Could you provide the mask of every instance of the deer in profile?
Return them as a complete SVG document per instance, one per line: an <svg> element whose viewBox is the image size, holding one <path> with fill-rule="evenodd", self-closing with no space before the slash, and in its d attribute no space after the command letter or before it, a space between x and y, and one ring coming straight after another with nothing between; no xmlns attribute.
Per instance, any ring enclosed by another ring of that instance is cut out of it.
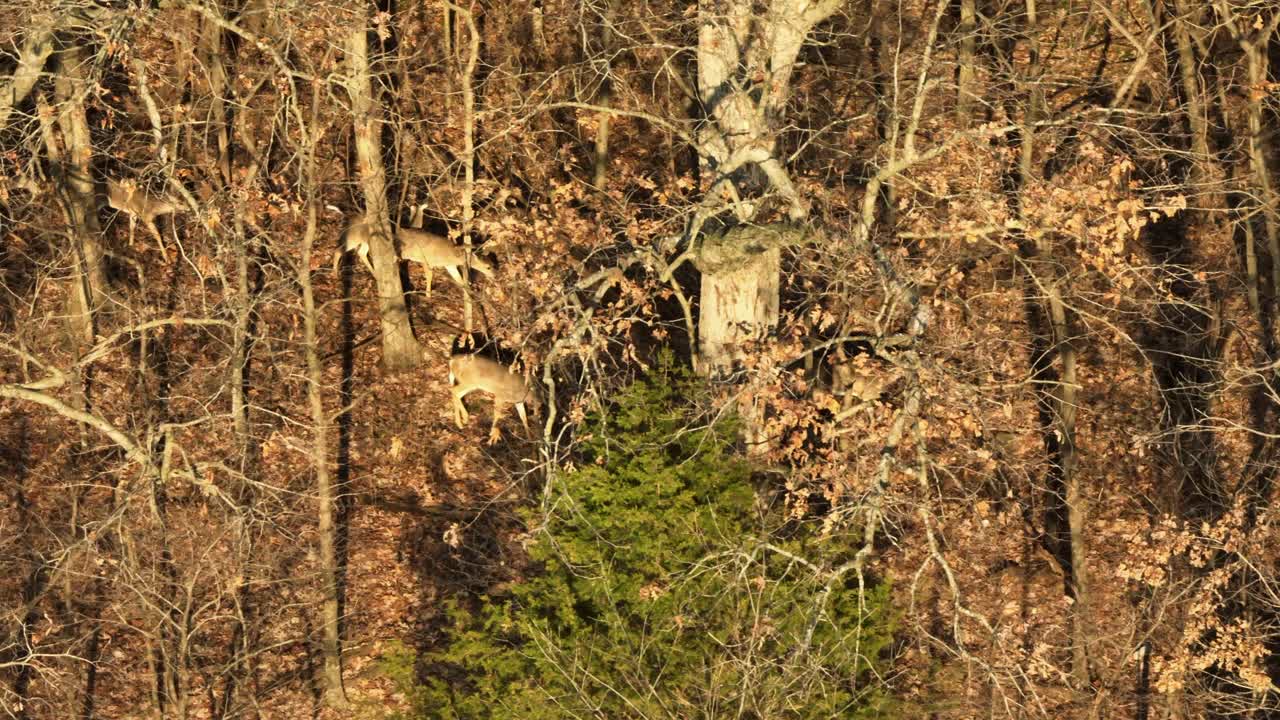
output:
<svg viewBox="0 0 1280 720"><path fill-rule="evenodd" d="M538 396L532 385L524 378L496 360L474 353L452 354L449 361L449 382L451 387L454 417L457 426L462 429L470 419L462 399L472 391L479 390L492 394L494 399L493 417L488 444L493 445L501 436L497 425L506 407L514 404L525 431L530 432L525 407L528 403L536 410L539 404Z"/></svg>
<svg viewBox="0 0 1280 720"><path fill-rule="evenodd" d="M139 188L133 179L107 180L108 200L109 206L127 215L129 220L129 243L132 248L137 224L141 220L149 232L156 240L163 259L167 262L168 258L161 236L155 223L156 218L163 215L170 215L181 211L181 207L170 200L149 195L145 190Z"/></svg>
<svg viewBox="0 0 1280 720"><path fill-rule="evenodd" d="M435 268L444 268L460 286L463 281L459 268L466 264L465 248L456 245L446 237L425 231L411 228L396 228L395 233L401 244L400 255L403 259L423 265L426 271L426 296L430 296ZM368 257L371 225L363 221L352 225L345 234L342 246L334 253L333 264L336 273L343 254L354 250L371 273L375 271ZM470 261L471 268L489 277L494 273L490 263L473 254Z"/></svg>
<svg viewBox="0 0 1280 720"><path fill-rule="evenodd" d="M895 368L887 367L882 363L868 362L865 357L850 358L842 347L837 347L834 356L834 366L832 370L832 392L840 401L841 410L837 418L842 419L879 400L894 382L901 378L901 372Z"/></svg>

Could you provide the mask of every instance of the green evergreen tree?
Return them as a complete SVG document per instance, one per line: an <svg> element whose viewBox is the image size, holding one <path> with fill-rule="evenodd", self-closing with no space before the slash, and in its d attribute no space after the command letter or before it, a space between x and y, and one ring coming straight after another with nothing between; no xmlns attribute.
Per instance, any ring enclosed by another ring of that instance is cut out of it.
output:
<svg viewBox="0 0 1280 720"><path fill-rule="evenodd" d="M749 464L735 453L731 422L697 428L690 423L697 381L664 363L651 381L633 384L606 414L587 419L580 466L554 479L542 512L528 520L540 530L529 554L542 571L516 587L508 598L484 601L476 613L451 605L448 643L426 660L433 671L424 685L415 683L413 655L404 651L391 654L384 666L411 697L415 717L543 720L570 718L869 718L886 716L889 705L875 669L891 634L884 585L861 592L845 580L824 596L823 568L847 558L847 551L804 531L777 539L781 519L757 508Z"/></svg>

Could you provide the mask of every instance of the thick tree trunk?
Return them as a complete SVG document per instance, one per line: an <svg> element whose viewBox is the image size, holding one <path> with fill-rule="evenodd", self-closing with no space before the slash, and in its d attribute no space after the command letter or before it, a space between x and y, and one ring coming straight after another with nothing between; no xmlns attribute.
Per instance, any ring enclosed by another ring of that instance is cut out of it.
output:
<svg viewBox="0 0 1280 720"><path fill-rule="evenodd" d="M699 370L711 376L728 376L737 370L747 355L747 344L765 339L776 327L779 319L781 250L786 245L798 243L804 235L801 229L788 226L761 226L743 225L724 233L706 237L695 262L702 275L701 288L698 355L701 363ZM743 438L751 453L764 453L768 448L764 428L764 408L749 394L744 394L737 410L743 422Z"/></svg>
<svg viewBox="0 0 1280 720"><path fill-rule="evenodd" d="M873 96L878 99L876 103L876 136L882 148L886 148L891 162L898 152L895 145L899 119L895 111L896 93L894 77L897 49L892 39L888 24L892 15L888 0L873 0L871 8L872 18L867 40L868 51L873 69L871 85ZM896 226L896 191L893 177L886 177L878 186L878 196L876 200L875 218L887 231L892 232Z"/></svg>
<svg viewBox="0 0 1280 720"><path fill-rule="evenodd" d="M31 25L27 29L26 38L17 56L17 65L10 76L0 80L0 130L8 125L12 113L26 98L36 85L46 62L55 49L54 37L60 17L56 11L50 11L34 13Z"/></svg>
<svg viewBox="0 0 1280 720"><path fill-rule="evenodd" d="M841 6L839 0L774 0L767 13L757 15L752 0L702 0L699 6L700 24L698 39L698 95L709 118L699 138L699 152L712 174L711 197L721 190L731 198L739 195L735 173L749 166L756 166L787 205L789 217L795 221L807 216L807 210L775 152L777 136L790 95L790 81L800 49L811 30ZM746 200L734 203L739 221L749 221L758 209L756 203ZM755 81L764 78L763 88Z"/></svg>
<svg viewBox="0 0 1280 720"><path fill-rule="evenodd" d="M1275 308L1280 299L1280 196L1275 191L1270 164L1274 154L1275 113L1268 117L1266 88L1271 76L1272 51L1280 49L1280 45L1273 46L1273 37L1280 26L1280 12L1273 12L1267 22L1260 16L1252 23L1247 15L1238 18L1232 7L1222 0L1215 0L1218 14L1242 50L1246 62L1247 94L1248 174L1238 180L1244 199L1238 206L1245 211L1238 221L1245 239L1246 284L1251 309L1257 321L1258 359L1272 366L1280 350L1277 346ZM1254 392L1252 425L1259 432L1253 437L1250 466L1251 486L1246 508L1246 527L1253 527L1261 510L1268 504L1275 473L1269 466L1273 443L1267 429L1274 426L1273 416L1280 408L1275 393L1260 386ZM1264 305L1258 274L1257 227L1259 223L1265 237L1271 267L1269 292ZM1273 368L1266 386L1274 387L1278 374ZM1261 215L1261 223L1249 216Z"/></svg>
<svg viewBox="0 0 1280 720"><path fill-rule="evenodd" d="M1073 343L1071 314L1062 295L1051 241L1047 235L1036 241L1036 255L1052 275L1043 284L1048 290L1046 300L1053 350L1058 362L1059 377L1050 394L1056 424L1053 430L1058 437L1057 471L1062 483L1067 518L1070 565L1070 589L1074 602L1071 607L1072 647L1072 675L1078 691L1085 692L1090 686L1089 648L1090 642L1090 597L1086 571L1086 500L1081 484L1082 478L1076 470L1076 418L1078 407L1077 353ZM1037 0L1025 0L1028 35L1028 105L1023 123L1019 174L1023 182L1022 192L1034 171L1035 124L1041 118L1045 103L1039 77L1041 73ZM1024 226L1029 226L1031 219L1025 214L1026 198L1020 198L1019 208Z"/></svg>
<svg viewBox="0 0 1280 720"><path fill-rule="evenodd" d="M1071 607L1072 649L1072 674L1078 691L1085 692L1090 686L1089 650L1090 640L1090 597L1086 572L1086 499L1081 487L1082 477L1076 470L1076 419L1078 407L1077 355L1073 342L1070 313L1060 291L1056 269L1050 282L1047 300L1053 347L1059 363L1060 380L1052 391L1059 438L1058 469L1064 488L1071 564L1070 581L1074 602ZM1021 174L1026 183L1033 171L1035 128L1044 108L1044 96L1038 80L1040 75L1037 6L1036 0L1026 0L1027 22L1029 30L1029 64L1030 100L1023 131ZM1037 240L1037 254L1055 269L1051 241L1047 237Z"/></svg>
<svg viewBox="0 0 1280 720"><path fill-rule="evenodd" d="M1053 341L1060 366L1061 377L1053 394L1058 422L1057 431L1061 436L1058 458L1065 494L1071 563L1071 584L1075 601L1072 606L1072 675L1081 691L1090 687L1089 650L1091 642L1091 599L1087 577L1086 535L1087 501L1082 486L1082 478L1076 467L1076 420L1078 404L1078 389L1076 351L1073 346L1067 307L1055 287L1050 291L1048 299Z"/></svg>
<svg viewBox="0 0 1280 720"><path fill-rule="evenodd" d="M421 349L413 334L401 283L399 268L388 217L386 182L380 139L381 125L381 110L373 95L368 52L366 18L362 10L355 18L356 29L347 38L347 62L349 73L347 89L352 101L356 147L365 202L365 220L371 228L370 252L379 301L384 369L392 372L416 367L421 362Z"/></svg>
<svg viewBox="0 0 1280 720"><path fill-rule="evenodd" d="M776 328L779 312L780 247L733 247L739 233L732 232L706 240L721 250L737 251L732 262L720 267L699 261L702 272L698 354L704 370L713 375L728 375L745 355L744 344L764 337ZM768 451L765 429L765 407L748 393L740 399L738 413L743 422L743 439L752 455ZM740 230L750 233L758 231L756 227L744 226Z"/></svg>
<svg viewBox="0 0 1280 720"><path fill-rule="evenodd" d="M227 73L224 66L223 37L221 26L207 18L198 18L202 25L199 41L201 58L207 72L210 100L208 121L209 129L215 134L217 149L216 167L223 184L230 185L233 181L231 170L230 130L228 126L225 96L228 88Z"/></svg>
<svg viewBox="0 0 1280 720"><path fill-rule="evenodd" d="M60 71L55 81L56 121L64 146L59 148L48 119L41 113L45 130L46 150L52 167L56 168L54 180L66 221L75 240L74 258L76 270L71 291L68 295L69 308L68 316L73 336L86 348L93 343L94 311L106 297L107 285L97 217L92 172L92 141L85 110L84 98L87 90L81 65L85 60L82 52L75 47L61 52L59 58Z"/></svg>
<svg viewBox="0 0 1280 720"><path fill-rule="evenodd" d="M774 227L741 226L725 233L707 237L695 262L702 274L700 309L699 353L708 373L729 374L744 357L744 344L762 339L777 324L779 308L780 249L797 231Z"/></svg>
<svg viewBox="0 0 1280 720"><path fill-rule="evenodd" d="M616 0L610 0L606 5L603 15L600 20L599 45L598 52L600 56L595 62L601 67L599 88L596 98L596 105L609 109L612 99L611 56L613 49L613 21L616 10ZM598 191L605 190L608 178L610 129L611 113L607 111L598 112L593 163L593 184Z"/></svg>
<svg viewBox="0 0 1280 720"><path fill-rule="evenodd" d="M698 138L707 196L694 221L690 240L697 243L703 220L720 213L728 201L740 227L704 240L695 264L703 273L698 336L701 371L713 375L729 373L743 356L743 343L765 337L777 324L781 278L779 249L790 237L791 231L748 226L758 213L757 201L739 184L746 169L757 168L785 204L791 220L802 220L808 211L780 160L775 155L777 134L790 92L790 79L801 45L814 26L834 13L839 1L775 0L766 14L756 14L753 0L703 0L699 3L698 68L697 92L707 118ZM755 452L767 451L764 434L764 407L745 395L739 407L748 446ZM763 92L756 92L757 79L764 78Z"/></svg>
<svg viewBox="0 0 1280 720"><path fill-rule="evenodd" d="M1275 23L1280 17L1280 10L1275 10L1270 25L1260 29L1255 38L1244 32L1237 32L1236 37L1244 51L1247 63L1247 74L1250 96L1248 105L1249 161L1258 198L1271 262L1271 284L1273 293L1280 293L1280 222L1278 218L1280 199L1275 192L1267 159L1272 156L1271 138L1276 128L1264 128L1264 102L1267 96L1264 90L1269 79L1267 44L1271 33L1275 31Z"/></svg>
<svg viewBox="0 0 1280 720"><path fill-rule="evenodd" d="M786 205L790 219L803 219L808 211L775 152L777 135L790 94L790 80L800 48L811 29L834 12L840 3L834 0L811 3L806 0L776 0L765 15L757 15L752 0L702 0L699 6L700 23L697 54L698 70L697 93L708 119L700 131L698 150L708 184L708 198L700 215L704 219L721 211L724 200L730 200L738 222L750 222L759 210L753 198L744 198L747 188L739 187L743 170L756 167ZM695 222L694 232L700 229L700 223ZM758 88L761 77L765 84Z"/></svg>
<svg viewBox="0 0 1280 720"><path fill-rule="evenodd" d="M1036 129L1045 112L1036 0L1024 0L1027 48L1025 69L1014 77L1022 83L1024 105L1019 133L1010 136L1011 148L1018 152L1017 162L1009 168L1005 181L1006 201L1019 220L1019 229L1011 231L1029 273L1024 304L1034 341L1031 359L1031 375L1036 385L1042 436L1049 463L1042 495L1044 506L1045 546L1064 572L1064 591L1073 601L1069 610L1072 685L1082 696L1090 691L1091 606L1087 570L1087 508L1082 476L1076 469L1076 420L1079 398L1073 312L1066 293L1069 287L1060 262L1055 259L1054 232L1050 229L1034 234L1026 232L1036 224L1027 207L1034 199L1027 189L1038 171L1035 155ZM1015 55L1013 39L1002 45L1003 61L1011 63ZM1007 106L1010 115L1016 114L1019 108L1014 103ZM1089 702L1082 697L1081 708Z"/></svg>

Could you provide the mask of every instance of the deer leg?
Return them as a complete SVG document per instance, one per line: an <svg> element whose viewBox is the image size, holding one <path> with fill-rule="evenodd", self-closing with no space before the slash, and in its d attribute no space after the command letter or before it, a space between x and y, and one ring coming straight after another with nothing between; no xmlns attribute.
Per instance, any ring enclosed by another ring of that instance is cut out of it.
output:
<svg viewBox="0 0 1280 720"><path fill-rule="evenodd" d="M129 238L128 243L131 249L134 244L135 233L136 229L137 219L134 215L130 214L128 215L129 225Z"/></svg>
<svg viewBox="0 0 1280 720"><path fill-rule="evenodd" d="M454 390L452 394L454 410L454 416L455 422L459 428L464 428L469 419L469 415L462 400L464 393L460 393Z"/></svg>
<svg viewBox="0 0 1280 720"><path fill-rule="evenodd" d="M490 432L488 440L488 445L493 445L500 439L501 435L498 425L501 415L502 408L495 399L493 410L493 418Z"/></svg>
<svg viewBox="0 0 1280 720"><path fill-rule="evenodd" d="M446 270L448 273L454 280L457 284L462 285L463 283L463 278L457 266L446 266Z"/></svg>
<svg viewBox="0 0 1280 720"><path fill-rule="evenodd" d="M163 239L154 221L149 219L145 223L148 230L155 239L163 260L168 263L167 251L164 246Z"/></svg>
<svg viewBox="0 0 1280 720"><path fill-rule="evenodd" d="M525 403L522 401L515 405L518 414L527 435L530 432L526 412Z"/></svg>
<svg viewBox="0 0 1280 720"><path fill-rule="evenodd" d="M430 298L432 290L433 274L434 274L433 269L429 266L425 266L426 280L425 284L426 288L426 297Z"/></svg>

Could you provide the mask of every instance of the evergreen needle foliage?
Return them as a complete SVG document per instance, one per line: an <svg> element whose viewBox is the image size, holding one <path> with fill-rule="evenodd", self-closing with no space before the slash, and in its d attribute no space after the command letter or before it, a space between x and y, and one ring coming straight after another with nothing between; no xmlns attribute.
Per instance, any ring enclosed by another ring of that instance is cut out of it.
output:
<svg viewBox="0 0 1280 720"><path fill-rule="evenodd" d="M595 415L586 425L580 466L555 479L542 513L530 522L542 521L530 554L541 571L516 587L507 599L484 600L475 613L451 604L448 643L425 661L425 685L416 682L413 655L400 648L383 665L411 698L415 717L544 720L567 718L869 718L885 716L889 707L875 670L891 633L884 585L859 593L853 581L841 579L825 594L828 569L847 557L847 546L832 552L833 539L792 532L786 541L774 537L783 519L758 507L751 482L751 466L735 453L731 422L703 428L690 425L697 382L667 363L649 381L634 384L605 415Z"/></svg>

